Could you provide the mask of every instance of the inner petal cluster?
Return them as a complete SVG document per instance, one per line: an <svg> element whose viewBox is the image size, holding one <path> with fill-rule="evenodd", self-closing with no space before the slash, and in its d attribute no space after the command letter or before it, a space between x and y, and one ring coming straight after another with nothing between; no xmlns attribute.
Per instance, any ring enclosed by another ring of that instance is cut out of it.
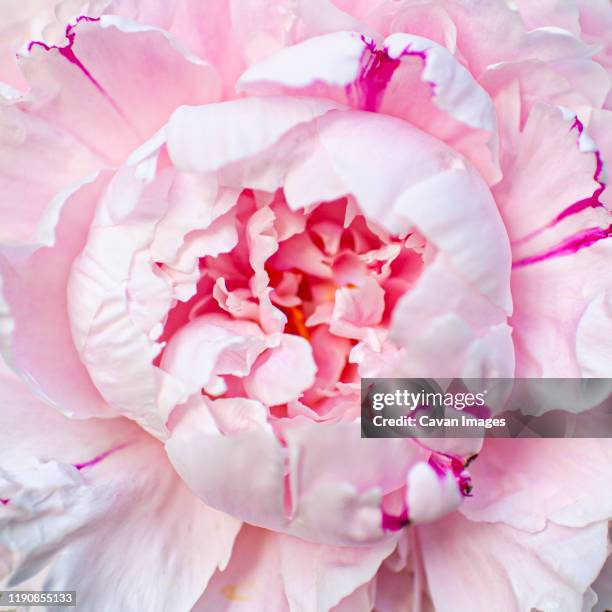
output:
<svg viewBox="0 0 612 612"><path fill-rule="evenodd" d="M181 379L195 392L199 385L209 397L249 397L268 405L272 419L286 419L301 414L317 420L342 420L356 417L359 377L352 350L389 345L386 332L395 303L419 277L427 244L415 231L396 237L364 218L350 197L323 203L306 210L291 211L281 190L273 194L243 190L230 212L235 232L221 253L199 257L197 291L187 302L178 302L169 313L161 340L164 347L157 359L162 368ZM160 265L163 272L174 273L165 265ZM200 357L206 351L205 367Z"/></svg>

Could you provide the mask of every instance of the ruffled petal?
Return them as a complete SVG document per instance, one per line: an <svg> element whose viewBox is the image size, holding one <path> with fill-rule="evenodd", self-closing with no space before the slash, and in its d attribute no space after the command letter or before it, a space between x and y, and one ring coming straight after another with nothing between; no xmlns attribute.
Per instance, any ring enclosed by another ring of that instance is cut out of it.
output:
<svg viewBox="0 0 612 612"><path fill-rule="evenodd" d="M389 555L396 543L389 542L366 548L336 547L314 544L292 537L245 525L237 538L231 562L226 569L215 574L207 589L194 608L194 612L212 609L237 610L245 608L256 611L273 610L277 611L292 610L351 611L364 609L359 604L370 600L366 593L355 593L363 586L367 586L385 557Z"/></svg>
<svg viewBox="0 0 612 612"><path fill-rule="evenodd" d="M218 79L214 70L204 62L186 54L163 32L116 17L105 16L98 20L85 19L67 30L67 41L64 47L49 47L43 43L30 45L29 53L21 59L21 66L36 95L34 104L23 104L56 128L73 135L108 162L118 164L124 161L131 151L156 132L166 121L171 112L181 104L205 103L217 100L220 93Z"/></svg>
<svg viewBox="0 0 612 612"><path fill-rule="evenodd" d="M193 398L173 425L172 433L166 444L168 455L175 469L196 495L214 508L222 508L230 514L253 524L281 530L286 524L284 513L284 460L282 447L268 424L255 428L249 428L234 435L223 435L214 421L206 404L209 400Z"/></svg>
<svg viewBox="0 0 612 612"><path fill-rule="evenodd" d="M211 610L223 610L231 612L247 609L253 612L266 612L272 610L280 612L289 612L289 607L281 575L279 536L272 532L245 525L238 535L230 562L225 570L216 572L206 589L191 612L207 612Z"/></svg>
<svg viewBox="0 0 612 612"><path fill-rule="evenodd" d="M0 461L0 505L1 543L10 553L10 575L6 586L13 588L41 571L46 572L43 589L57 590L79 590L79 607L85 610L166 610L170 604L187 609L196 601L215 569L226 565L240 522L208 508L192 497L166 461L162 446L126 419L70 421L34 398L20 382L3 369L0 373L0 386L3 402L1 431L13 441L3 443ZM170 577L178 592L169 592L164 581ZM190 558L189 568L184 566L183 558Z"/></svg>
<svg viewBox="0 0 612 612"><path fill-rule="evenodd" d="M607 440L573 439L497 439L486 441L479 457L469 468L476 494L464 502L460 510L469 520L493 523L503 522L517 529L532 532L541 531L549 521L569 527L583 527L599 521L605 521L612 513L612 492L607 484L612 480L612 465L610 445Z"/></svg>
<svg viewBox="0 0 612 612"><path fill-rule="evenodd" d="M310 388L315 379L316 368L310 343L304 338L288 334L282 334L279 346L271 349L264 355L255 364L251 373L244 381L245 390L254 398L269 406L284 404L299 398L303 392Z"/></svg>
<svg viewBox="0 0 612 612"><path fill-rule="evenodd" d="M298 610L331 610L363 585L367 584L375 575L381 563L392 551L396 545L395 541L391 540L370 547L335 547L318 545L288 536L279 536L281 574L290 608Z"/></svg>
<svg viewBox="0 0 612 612"><path fill-rule="evenodd" d="M399 439L373 440L361 439L359 423L348 423L295 425L285 431L290 460L291 533L316 541L345 545L373 543L389 536L384 534L382 516L382 495L400 489L405 483L408 469L428 454L408 440Z"/></svg>
<svg viewBox="0 0 612 612"><path fill-rule="evenodd" d="M512 241L513 259L512 289L516 308L511 320L517 352L517 376L583 376L588 370L606 376L610 366L602 361L598 366L593 363L600 351L595 346L591 357L583 341L593 333L593 321L608 326L604 295L610 284L609 267L600 264L609 258L612 243L609 239L612 216L601 199L606 184L602 181L602 160L579 120L544 105L538 105L532 111L520 137L517 154L507 172L504 181L495 188L495 195ZM577 329L581 329L578 349ZM550 169L542 174L542 167Z"/></svg>
<svg viewBox="0 0 612 612"><path fill-rule="evenodd" d="M89 177L103 166L105 160L92 152L75 137L26 112L20 111L16 106L2 106L0 110L0 120L2 127L2 138L0 142L0 184L3 194L0 210L3 221L0 231L0 241L8 244L30 243L51 245L54 240L54 228L58 210L77 182Z"/></svg>
<svg viewBox="0 0 612 612"><path fill-rule="evenodd" d="M539 533L529 533L501 524L487 524L472 522L455 513L431 526L419 527L419 535L423 548L423 558L434 609L476 612L502 608L510 612L535 609L555 609L561 612L570 612L582 609L583 596L597 575L607 555L607 522L596 523L582 528L569 528L550 523Z"/></svg>
<svg viewBox="0 0 612 612"><path fill-rule="evenodd" d="M168 176L156 181L139 175L139 165L125 167L115 175L98 203L96 214L90 225L87 243L71 267L67 290L70 325L76 348L94 383L107 402L117 411L138 420L148 429L161 437L165 434L165 422L171 409L185 398L184 390L164 372L153 366L153 360L161 350L156 341L161 331L160 321L165 317L172 301L172 282L151 262L151 254L146 249L152 242L157 221L162 218L167 206Z"/></svg>
<svg viewBox="0 0 612 612"><path fill-rule="evenodd" d="M470 74L446 49L431 41L418 36L397 33L387 38L379 50L373 42L356 32L336 32L288 47L248 69L237 82L239 89L255 95L302 95L316 97L324 97L362 109L382 112L405 119L451 144L465 155L494 183L500 178L497 162L496 122L492 101ZM419 71L415 72L411 63L419 61ZM482 130L486 136L478 137L477 130Z"/></svg>
<svg viewBox="0 0 612 612"><path fill-rule="evenodd" d="M63 412L79 418L91 416L113 416L112 412L94 385L78 354L71 334L66 289L71 267L84 245L97 201L109 182L109 175L103 174L81 186L62 201L53 229L53 241L51 245L37 250L24 258L16 256L19 252L4 248L5 257L0 257L0 273L2 277L2 291L11 323L0 330L7 358L11 365L41 398ZM17 260L11 262L6 257L11 255Z"/></svg>

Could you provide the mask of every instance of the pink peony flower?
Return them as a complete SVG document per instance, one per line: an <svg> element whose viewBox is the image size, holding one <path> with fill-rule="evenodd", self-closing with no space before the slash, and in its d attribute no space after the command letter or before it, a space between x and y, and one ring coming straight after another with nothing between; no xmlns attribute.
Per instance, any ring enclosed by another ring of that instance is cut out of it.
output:
<svg viewBox="0 0 612 612"><path fill-rule="evenodd" d="M79 611L232 610L293 611L514 610L575 611L612 608L608 532L612 511L612 448L607 440L454 440L360 439L360 377L612 377L612 223L606 164L612 159L610 73L612 7L604 0L553 2L485 0L268 0L64 2L24 2L0 34L2 113L0 231L0 348L8 366L0 369L0 573L4 588L76 589Z"/></svg>

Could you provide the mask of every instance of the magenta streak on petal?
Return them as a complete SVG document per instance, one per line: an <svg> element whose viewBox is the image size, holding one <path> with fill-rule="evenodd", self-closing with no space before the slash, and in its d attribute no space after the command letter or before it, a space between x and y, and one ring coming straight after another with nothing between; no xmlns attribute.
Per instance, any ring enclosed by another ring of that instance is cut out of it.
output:
<svg viewBox="0 0 612 612"><path fill-rule="evenodd" d="M83 21L88 22L99 22L101 18L94 18L86 16L79 16L77 19L75 24L67 24L65 31L65 38L70 42L65 46L71 47L74 42L75 33L75 29L77 25ZM30 51L33 46L40 46L49 51L52 49L61 49L55 45L50 46L45 43L41 41L31 41L28 46L28 51Z"/></svg>
<svg viewBox="0 0 612 612"><path fill-rule="evenodd" d="M92 459L85 462L73 464L76 469L80 471L86 468L93 467L112 454L127 447L129 444L125 443L110 449L110 450L104 452L97 456Z"/></svg>
<svg viewBox="0 0 612 612"><path fill-rule="evenodd" d="M601 181L601 174L603 170L603 162L600 153L597 149L594 153L596 160L596 169L593 178L599 185L599 186L590 197L581 200L572 204L559 214L553 222L556 223L567 217L577 213L586 208L591 207L593 208L604 207L603 203L598 199L606 188L606 184ZM581 136L584 130L584 126L580 120L576 117L571 129L577 129Z"/></svg>
<svg viewBox="0 0 612 612"><path fill-rule="evenodd" d="M10 503L10 499L4 498L0 498L0 502L2 505L6 505Z"/></svg>
<svg viewBox="0 0 612 612"><path fill-rule="evenodd" d="M428 461L429 465L435 470L439 477L445 477L448 472L451 471L456 480L458 486L461 493L464 497L471 496L473 488L470 475L466 468L466 466L462 460L454 456L439 452L433 452Z"/></svg>
<svg viewBox="0 0 612 612"><path fill-rule="evenodd" d="M382 514L382 530L397 531L409 524L408 514L407 509L404 509L401 514L396 516L388 514L384 512Z"/></svg>
<svg viewBox="0 0 612 612"><path fill-rule="evenodd" d="M591 246L601 240L612 237L612 224L605 228L595 227L584 230L563 241L558 245L542 253L532 256L526 257L513 263L512 267L517 268L547 260L556 257L568 255L575 253L578 251Z"/></svg>
<svg viewBox="0 0 612 612"><path fill-rule="evenodd" d="M80 16L77 20L75 25L67 25L65 35L69 43L62 47L54 45L48 45L41 41L31 41L28 46L29 51L35 46L39 46L47 51L56 50L68 61L79 69L94 86L108 101L116 112L127 121L129 121L122 110L99 82L95 79L91 73L76 56L73 50L76 34L75 28L81 21L92 22L96 22L101 20L98 18L93 18L84 16Z"/></svg>
<svg viewBox="0 0 612 612"><path fill-rule="evenodd" d="M367 56L367 58L356 81L357 88L359 93L359 105L363 110L372 111L378 110L385 90L400 62L398 59L391 59L388 55L386 50L377 50L374 41L367 40L363 35L362 39L366 46L362 56L362 63ZM350 86L346 89L350 95L351 88Z"/></svg>
<svg viewBox="0 0 612 612"><path fill-rule="evenodd" d="M601 174L603 170L603 161L600 153L597 149L594 153L596 160L596 168L593 177L599 186L592 195L571 204L562 211L551 221L542 227L532 231L522 238L511 243L517 245L527 242L549 228L553 227L566 218L576 214L588 208L606 208L604 204L600 201L600 197L607 186L601 179ZM570 129L577 129L580 135L584 132L584 127L581 121L576 117Z"/></svg>

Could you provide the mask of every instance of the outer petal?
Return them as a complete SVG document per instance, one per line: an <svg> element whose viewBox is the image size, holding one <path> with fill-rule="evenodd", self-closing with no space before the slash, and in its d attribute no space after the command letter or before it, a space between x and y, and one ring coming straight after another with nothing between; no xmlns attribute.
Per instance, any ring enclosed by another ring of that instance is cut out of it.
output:
<svg viewBox="0 0 612 612"><path fill-rule="evenodd" d="M66 548L48 578L44 588L62 590L78 584L81 606L85 610L116 610L119 604L123 610L167 610L170 605L185 610L194 604L217 567L224 567L229 560L234 539L240 527L240 521L209 508L191 494L169 465L157 442L149 442L152 446L126 451L114 466L109 458L106 474L90 476L102 490L99 512L109 503L98 527L93 527L89 536ZM126 481L118 485L115 481L117 473L125 474ZM167 588L169 578L177 590ZM116 563L118 559L126 559L126 565ZM96 558L96 565L91 566L91 558ZM116 590L123 583L124 590ZM116 503L122 497L125 503Z"/></svg>
<svg viewBox="0 0 612 612"><path fill-rule="evenodd" d="M329 0L273 0L266 2L254 2L250 0L209 0L204 4L198 0L179 0L161 5L141 0L103 0L108 5L101 10L112 15L124 15L138 22L157 26L169 32L187 45L194 53L214 66L222 77L225 100L235 96L234 87L238 76L251 63L262 59L286 45L313 36L333 31L360 29L368 34L369 28L339 9Z"/></svg>
<svg viewBox="0 0 612 612"><path fill-rule="evenodd" d="M129 153L157 131L176 107L183 103L203 103L215 100L219 97L219 83L214 70L202 61L186 55L174 47L174 43L163 32L143 27L120 18L104 17L99 21L80 21L77 26L68 30L68 40L65 47L49 48L42 44L33 44L28 55L21 60L23 69L35 93L35 102L27 106L38 116L47 119L54 127L72 134L111 163L122 163Z"/></svg>
<svg viewBox="0 0 612 612"><path fill-rule="evenodd" d="M101 455L112 448L122 447L141 439L142 435L137 426L124 419L90 419L80 420L66 418L36 396L7 366L0 358L0 440L3 456L24 457L36 457L42 461L54 460L67 465L84 463L93 458Z"/></svg>
<svg viewBox="0 0 612 612"><path fill-rule="evenodd" d="M536 609L569 612L582 609L583 595L598 573L607 555L607 522L596 523L587 527L574 529L550 524L542 531L535 534L514 529L506 525L473 523L456 513L431 526L418 527L428 583L435 608L442 610L453 609L459 612L478 612L501 608L510 612Z"/></svg>
<svg viewBox="0 0 612 612"><path fill-rule="evenodd" d="M288 536L245 525L238 536L231 561L226 570L217 572L195 607L194 612L209 610L252 610L256 612L267 610L300 612L305 611L329 612L373 577L382 561L396 544L391 542L363 548L335 547L314 544ZM355 601L363 601L364 597L353 600L353 607L337 609L356 610Z"/></svg>
<svg viewBox="0 0 612 612"><path fill-rule="evenodd" d="M580 13L580 24L584 38L600 47L599 53L595 57L609 72L612 68L612 18L609 5L605 0L578 0L578 5Z"/></svg>
<svg viewBox="0 0 612 612"><path fill-rule="evenodd" d="M607 483L612 482L612 446L608 440L572 439L498 439L486 441L479 457L470 467L475 492L474 496L464 501L460 511L472 521L502 522L521 530L532 532L541 531L549 521L569 527L583 527L595 522L604 521L612 515L612 492Z"/></svg>
<svg viewBox="0 0 612 612"><path fill-rule="evenodd" d="M152 242L156 224L167 208L167 194L171 177L166 175L162 180L151 182L149 177L139 178L139 166L124 167L114 176L98 205L96 215L91 224L87 243L72 267L67 290L71 330L77 350L92 379L108 403L117 410L136 419L159 436L163 435L165 422L170 409L184 397L184 391L163 372L151 364L160 349L155 341L160 333L159 324L169 309L172 298L172 284L153 263L147 248ZM141 197L147 202L138 206Z"/></svg>
<svg viewBox="0 0 612 612"><path fill-rule="evenodd" d="M594 178L597 168L597 159L591 150L581 150L579 129L574 127L574 118L565 118L560 110L540 103L533 108L521 133L516 152L506 165L504 180L493 189L511 239L520 247L523 240L536 230L544 227L575 202L589 197L600 186ZM566 236L568 231L560 233L557 238Z"/></svg>
<svg viewBox="0 0 612 612"><path fill-rule="evenodd" d="M298 420L284 431L287 447L286 453L268 424L251 420L249 426L222 431L225 426L213 417L208 406L216 412L216 403L194 400L188 406L180 409L166 447L172 463L196 495L212 506L260 526L285 532L314 541L339 545L363 545L390 539L382 530L381 496L405 485L408 468L428 453L407 440L361 440L358 423L339 423L332 425L318 425ZM242 412L243 407L226 400L222 410ZM364 454L364 442L369 451Z"/></svg>
<svg viewBox="0 0 612 612"><path fill-rule="evenodd" d="M0 485L5 502L0 509L1 541L12 552L12 574L7 584L13 587L50 564L44 589L79 590L79 607L86 611L127 610L165 610L170 604L186 609L194 603L217 566L223 567L227 563L239 523L208 508L191 496L166 461L162 447L126 419L70 421L34 399L18 381L3 370L0 379L3 402L2 417L12 425L1 430L18 444L3 442L0 460ZM177 590L168 591L165 579L171 579ZM191 559L188 568L182 563L186 556Z"/></svg>
<svg viewBox="0 0 612 612"><path fill-rule="evenodd" d="M407 499L408 513L411 523L431 522L440 518L456 508L460 503L462 498L453 475L449 471L441 478L431 466L423 462L416 465L411 469L408 478L408 488Z"/></svg>
<svg viewBox="0 0 612 612"><path fill-rule="evenodd" d="M532 29L540 27L557 27L568 31L577 36L580 36L579 11L574 0L541 0L535 3L528 0L518 0L516 4L520 12L520 14L527 28Z"/></svg>
<svg viewBox="0 0 612 612"><path fill-rule="evenodd" d="M3 222L0 231L0 241L7 243L31 242L37 244L52 244L54 220L57 209L66 196L65 190L102 167L104 160L92 152L69 133L60 131L40 118L19 110L15 105L3 105L0 109L0 120L2 132L0 143L0 185L3 195L0 207Z"/></svg>
<svg viewBox="0 0 612 612"><path fill-rule="evenodd" d="M609 258L612 247L609 237L612 217L600 198L604 185L601 181L601 159L578 122L563 117L560 111L541 105L534 108L520 136L518 152L503 181L496 189L496 196L512 241L514 265L512 280L515 310L512 320L517 357L517 376L580 376L584 374L607 377L611 366L601 356L599 345L588 346L588 338L592 337L594 324L608 326L605 293L611 284L609 267L600 264ZM543 164L556 174L542 174Z"/></svg>
<svg viewBox="0 0 612 612"><path fill-rule="evenodd" d="M11 327L0 331L3 336L2 342L11 365L43 399L62 411L78 417L94 416L109 416L113 414L93 384L77 353L71 334L66 293L69 272L75 258L83 247L98 199L108 183L109 175L101 175L67 196L58 215L57 227L52 230L56 235L52 246L41 248L23 260L10 261L0 255L0 272L3 278L2 291L12 323ZM4 253L15 256L20 253L6 248Z"/></svg>
<svg viewBox="0 0 612 612"><path fill-rule="evenodd" d="M280 612L290 611L282 580L280 563L279 536L272 532L245 525L240 532L236 541L231 560L225 570L216 572L206 589L191 612L207 612L211 610L223 610L229 612L248 610L254 612L266 612L272 610Z"/></svg>
<svg viewBox="0 0 612 612"><path fill-rule="evenodd" d="M319 97L324 96L366 110L376 110L406 119L450 143L462 152L495 182L499 177L497 162L496 126L493 104L486 93L463 66L457 62L447 50L433 42L420 37L406 34L395 34L385 40L379 51L373 42L354 32L336 32L289 47L250 68L242 76L238 84L239 89L256 94L298 94ZM467 136L467 131L484 130L491 140L489 152L474 152L482 147L476 134ZM416 60L423 63L421 79L426 85L421 84L410 63Z"/></svg>
<svg viewBox="0 0 612 612"><path fill-rule="evenodd" d="M49 47L43 43L33 44L30 51L19 61L32 86L28 96L2 108L3 144L0 148L0 184L5 195L0 210L10 211L0 233L0 240L23 241L48 244L51 221L62 197L61 193L73 183L110 163L117 164L124 161L132 150L162 127L172 110L183 103L202 103L217 99L219 92L217 77L211 67L175 48L176 43L161 31L145 28L117 18L105 17L100 22L83 20L68 29L64 46Z"/></svg>
<svg viewBox="0 0 612 612"><path fill-rule="evenodd" d="M290 533L316 541L345 545L374 543L390 536L383 534L381 506L382 495L399 489L406 483L406 475L410 467L427 455L422 449L406 439L367 440L360 438L360 425L354 422L329 424L297 423L285 432L289 452L291 517Z"/></svg>
<svg viewBox="0 0 612 612"><path fill-rule="evenodd" d="M3 3L0 9L0 66L0 82L18 90L23 90L28 87L23 76L19 71L15 56L16 51L25 43L32 39L34 32L43 28L54 21L54 9L61 0L52 0L48 3L43 0L11 0Z"/></svg>
<svg viewBox="0 0 612 612"><path fill-rule="evenodd" d="M593 323L597 325L601 334L609 325L609 312L601 306L606 303L602 293L610 284L608 270L600 264L609 260L612 255L612 246L604 241L576 253L520 269L513 275L513 287L516 297L516 314L512 319L515 345L517 349L517 376L558 376L577 377L587 375L591 376L608 377L610 373L610 363L605 360L606 346L588 344L588 339L593 337ZM588 306L590 300L596 300L592 306ZM578 295L582 297L578 302L574 297Z"/></svg>
<svg viewBox="0 0 612 612"><path fill-rule="evenodd" d="M178 109L171 117L168 128L168 149L172 161L179 170L200 173L215 171L226 165L243 161L261 152L266 151L297 126L308 123L336 106L331 102L315 100L302 100L282 99L264 100L253 98L192 108L186 107Z"/></svg>
<svg viewBox="0 0 612 612"><path fill-rule="evenodd" d="M419 376L430 376L434 373L443 377L512 377L514 370L514 351L505 312L492 304L465 282L443 255L438 255L436 259L425 271L414 288L399 301L393 314L391 329L391 338L405 349L401 357L401 369L395 371L392 375Z"/></svg>
<svg viewBox="0 0 612 612"><path fill-rule="evenodd" d="M368 583L375 575L381 563L395 548L396 542L391 540L369 547L340 547L322 546L287 536L279 536L281 572L290 608L297 611L306 610L328 611L340 603L362 585Z"/></svg>

